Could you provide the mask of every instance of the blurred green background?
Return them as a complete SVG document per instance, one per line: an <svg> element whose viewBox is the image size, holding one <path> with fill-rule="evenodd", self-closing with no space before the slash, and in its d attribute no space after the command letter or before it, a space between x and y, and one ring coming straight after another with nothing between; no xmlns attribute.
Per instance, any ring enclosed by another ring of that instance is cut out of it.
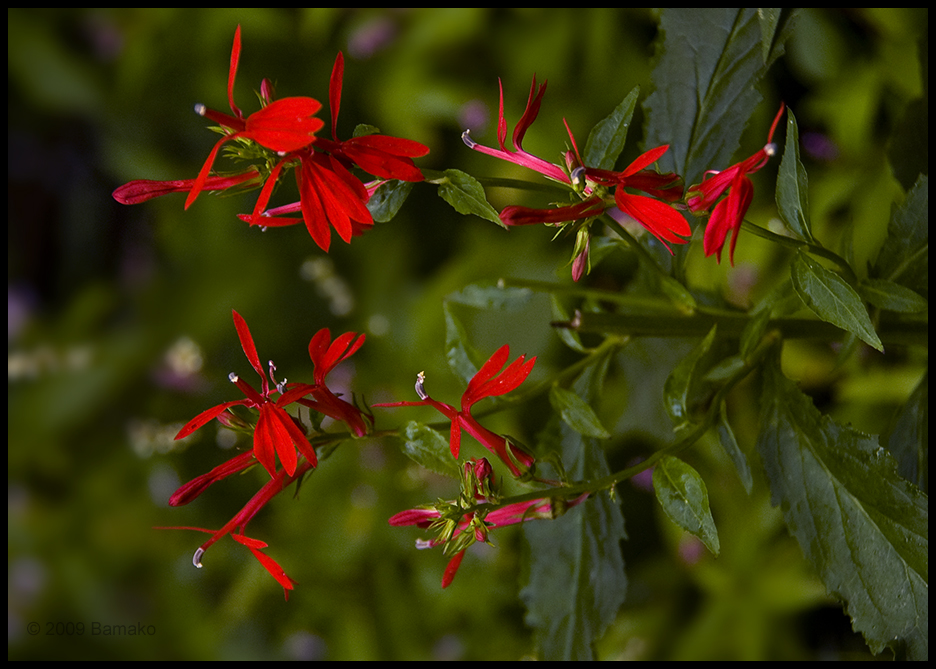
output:
<svg viewBox="0 0 936 669"><path fill-rule="evenodd" d="M497 78L503 79L509 124L520 118L533 74L550 82L540 116L523 147L553 161L565 146L564 116L580 140L637 84L647 95L656 17L642 10L223 10L8 10L8 433L8 658L23 659L512 659L533 652L517 594L522 535L510 530L493 535L497 550L472 550L451 589L438 588L445 562L439 551L415 552L416 529L389 528L385 519L400 510L455 494L454 484L418 470L389 438L345 444L306 481L297 500L282 494L251 523L248 534L271 544L267 552L300 584L286 604L276 583L243 548L226 539L209 550L199 571L190 564L200 533L151 530L164 525L222 526L250 498L267 476L258 469L220 483L188 507L170 509L165 501L180 484L233 456L232 445L212 423L184 450L170 438L199 411L239 395L226 380L232 370L255 383L232 326L232 307L247 318L262 360L273 359L288 380L311 380L307 341L320 327L368 333L365 347L330 377L331 385L366 393L369 403L413 398L412 378L424 368L433 396L454 403L463 388L445 366L442 297L472 282L507 277L568 282L570 243L533 228L511 231L454 212L427 186L417 186L397 218L323 255L301 226L260 232L234 218L252 207L255 195L203 196L185 213L182 194L127 208L111 200L111 190L130 179L192 179L216 138L191 109L196 102L225 111L228 60L235 27L242 25L243 43L235 100L249 114L263 76L275 81L278 97L308 95L326 102L328 79L338 49L347 56L339 137L363 122L432 147L420 166L530 179L537 176L466 149L459 136L467 126L479 143L496 144ZM708 482L724 556L715 561L674 530L638 481L620 488L630 541L623 548L631 581L628 603L597 649L606 658L843 657L867 652L788 537L761 481L748 500L722 455L703 443L690 457ZM744 156L756 149L781 97L797 111L818 236L835 239L855 225L859 257L873 257L894 195L917 175L890 175L884 161L908 116L924 114L919 44L928 22L925 10L804 11L785 55L761 87L767 101L742 144ZM832 398L822 408L868 432L879 432L919 378L923 363L908 356L889 366L863 366L829 381L830 352L805 350L790 362ZM670 431L661 407L636 386L662 388L659 343L628 351L609 387L607 413L617 434L637 434L608 452L613 468L622 467ZM502 344L540 358L532 379L541 379L571 360L549 328L549 302L543 297L522 313L464 315L474 344L486 357ZM491 428L534 442L545 404L490 417ZM749 277L760 246L740 240L737 269L709 264L705 272L734 291ZM421 409L376 410L380 429L438 417ZM94 624L153 626L152 637L91 636ZM764 169L751 218L771 215L770 169ZM642 121L639 107L622 161L636 156ZM536 201L509 191L491 190L493 206ZM926 170L926 142L909 144ZM273 203L294 201L288 179ZM737 431L748 449L752 432L742 424ZM741 421L757 410L740 405Z"/></svg>

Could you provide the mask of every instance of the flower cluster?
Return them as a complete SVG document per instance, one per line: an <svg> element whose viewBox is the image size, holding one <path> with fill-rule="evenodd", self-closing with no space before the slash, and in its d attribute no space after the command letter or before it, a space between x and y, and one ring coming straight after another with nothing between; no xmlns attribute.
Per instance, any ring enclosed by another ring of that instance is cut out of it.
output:
<svg viewBox="0 0 936 669"><path fill-rule="evenodd" d="M580 232L573 255L573 278L578 281L587 266L588 244L587 227L593 219L606 212L617 219L631 217L669 248L666 242L685 243L692 232L684 216L670 204L680 199L682 190L680 177L673 173L658 173L648 168L666 152L668 145L657 147L642 154L620 173L584 166L571 130L566 126L573 148L565 153L565 167L553 164L522 149L522 140L538 114L547 83L538 88L534 77L525 110L512 135L513 150L506 147L507 125L504 113L503 87L501 82L498 127L499 150L475 143L466 129L461 138L469 148L534 170L551 180L567 185L581 198L581 202L552 209L536 209L520 206L507 206L499 215L505 226L516 226L540 223L553 224L571 224ZM628 189L640 191L648 195L634 195ZM609 188L614 190L612 198Z"/></svg>
<svg viewBox="0 0 936 669"><path fill-rule="evenodd" d="M450 447L453 457L457 458L459 454L462 428L466 431L506 464L514 476L519 477L527 473L534 462L534 457L504 436L495 433L480 424L471 413L472 406L484 398L507 394L524 382L532 370L536 357L526 361L523 354L499 373L509 357L509 346L504 345L489 358L471 380L462 396L460 411L451 405L432 399L424 389L425 373L419 372L415 388L421 400L379 404L374 407L432 406L451 421Z"/></svg>
<svg viewBox="0 0 936 669"><path fill-rule="evenodd" d="M261 83L261 109L246 117L234 102L234 85L241 49L240 25L235 33L229 69L228 98L231 114L215 111L200 104L195 107L197 113L219 124L223 137L215 144L195 179L174 181L135 180L120 187L112 194L122 204L134 204L173 192L187 192L186 210L203 191L263 185L252 214L239 216L252 225L283 226L304 222L314 241L327 253L331 239L331 227L345 243L373 226L373 218L366 206L371 196L384 180L420 181L424 178L411 159L429 153L428 147L411 140L371 133L346 140L338 140L337 127L344 68L343 54L339 53L334 64L329 89L332 141L316 136L325 123L315 116L322 106L317 100L307 97L293 97L274 100L272 86L266 79ZM209 176L222 145L237 140L237 147L229 150L236 158L261 160L260 166L252 165L236 175ZM286 168L294 168L300 202L267 210L275 185ZM366 185L349 170L357 166L379 179ZM301 217L282 216L301 211Z"/></svg>
<svg viewBox="0 0 936 669"><path fill-rule="evenodd" d="M492 467L485 457L479 460L473 459L463 464L462 493L457 501L440 502L435 505L419 507L400 512L389 519L389 524L395 526L414 525L437 532L437 536L430 540L418 540L416 546L421 549L443 546L443 553L451 558L443 574L442 587L446 588L453 581L468 547L477 541L489 543L488 534L493 529L536 519L553 519L569 508L583 502L588 496L588 492L570 501L557 503L554 499L545 498L508 504L489 510L478 509L478 505L497 504L500 497Z"/></svg>
<svg viewBox="0 0 936 669"><path fill-rule="evenodd" d="M367 202L386 180L417 182L425 178L412 159L426 155L430 149L415 141L382 135L377 129L360 125L351 139L339 140L337 128L344 74L344 56L338 52L331 74L328 96L331 138L319 136L326 123L317 116L323 104L311 97L275 98L272 84L264 78L259 90L260 110L246 116L234 101L234 88L241 50L241 33L238 25L231 54L227 91L230 114L197 104L196 113L215 122L220 135L195 178L171 181L135 180L116 189L112 196L123 204L135 204L171 193L186 193L185 208L192 206L202 192L260 189L251 213L238 215L247 224L264 227L304 223L316 245L328 252L333 229L345 243L375 225ZM534 76L526 107L509 140L501 83L496 149L476 143L466 129L461 139L473 150L531 169L568 189L572 203L545 209L508 205L498 215L506 227L543 223L576 233L571 275L577 282L589 269L590 226L603 213L620 223L635 221L672 253L670 245L687 243L693 232L683 213L711 214L703 237L705 256L720 255L731 231L729 254L732 263L737 236L754 192L749 175L762 168L777 150L771 139L785 108L782 104L770 130L767 144L754 155L722 171L710 171L683 196L682 178L673 172L661 173L651 167L668 151L669 144L649 149L620 171L585 165L569 125L564 121L570 144L557 165L527 152L521 143L538 115L547 86ZM315 446L332 439L319 431L323 416L344 424L351 435L362 438L372 429L373 416L329 389L325 379L333 369L359 351L366 338L350 331L333 338L328 328L317 331L307 347L313 364L312 383L277 381L275 364L262 365L246 320L233 310L233 321L243 352L260 379L259 390L234 373L229 376L244 398L224 402L195 416L175 436L182 440L213 420L251 435L253 447L184 484L169 499L171 507L188 504L217 482L259 464L269 477L249 502L219 530L181 526L211 535L195 552L193 563L199 568L206 549L226 535L247 548L284 589L286 597L296 584L264 550L269 545L245 534L247 525L268 502L319 464ZM556 490L528 493L515 502L502 499L490 461L484 458L463 463L459 499L410 509L388 519L391 526L415 525L435 532L434 538L417 542L419 548L441 547L450 559L442 581L443 589L451 583L470 544L488 541L491 530L533 519L552 519L589 497ZM505 344L492 355L467 384L458 408L430 397L421 371L414 386L420 401L385 402L378 407L431 406L450 421L449 450L457 460L464 430L504 464L515 479L557 485L534 477L535 456L514 440L484 427L471 412L478 401L514 392L529 376L537 359L522 355L508 364L510 349ZM293 169L300 201L269 209L272 194L282 175ZM225 174L212 173L223 147L226 155L248 163L239 172ZM289 406L306 406L312 426L307 428ZM352 170L364 171L376 179L366 184Z"/></svg>
<svg viewBox="0 0 936 669"><path fill-rule="evenodd" d="M365 420L370 418L355 406L341 399L325 386L325 378L332 369L355 353L364 342L365 336L350 332L331 340L329 329L322 329L310 340L309 351L314 367L314 384L276 382L274 375L275 367L271 361L266 372L261 365L252 336L243 317L233 310L233 318L242 348L252 367L261 377L261 388L259 392L232 372L229 378L245 395L244 399L225 402L201 413L186 424L177 434L176 439L184 438L214 419L229 427L253 430L253 449L237 456L180 487L169 499L170 506L181 506L191 502L213 484L260 462L271 478L244 508L218 531L196 528L170 528L202 530L213 535L197 550L193 562L201 568L201 557L208 547L227 534L247 547L287 591L293 588L293 582L273 560L259 551L267 544L243 535L245 527L258 511L277 494L318 464L316 453L299 421L286 412L286 407L295 403L302 404L323 415L345 423L355 436L364 436L368 430ZM242 406L258 411L256 422L252 424L230 410L235 406Z"/></svg>

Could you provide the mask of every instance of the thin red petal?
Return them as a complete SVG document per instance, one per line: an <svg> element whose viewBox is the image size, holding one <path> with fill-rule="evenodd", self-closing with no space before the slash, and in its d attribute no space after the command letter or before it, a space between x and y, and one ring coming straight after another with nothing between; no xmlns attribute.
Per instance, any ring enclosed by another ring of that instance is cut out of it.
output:
<svg viewBox="0 0 936 669"><path fill-rule="evenodd" d="M621 174L624 177L632 175L638 172L657 161L668 149L670 145L662 145L646 152L633 161Z"/></svg>
<svg viewBox="0 0 936 669"><path fill-rule="evenodd" d="M254 556L262 565L277 581L284 589L284 594L287 602L288 601L289 591L294 589L296 582L286 574L280 565L271 558L257 549L252 547L248 546ZM234 539L236 535L231 534Z"/></svg>
<svg viewBox="0 0 936 669"><path fill-rule="evenodd" d="M257 459L269 473L271 477L275 476L276 464L275 466L276 437L269 413L263 409L268 405L261 406L260 415L254 433L254 454Z"/></svg>
<svg viewBox="0 0 936 669"><path fill-rule="evenodd" d="M337 120L339 113L342 89L344 64L343 53L339 51L333 69L330 80L329 93L329 100L331 115L331 126L333 138L338 141L336 130L337 126Z"/></svg>
<svg viewBox="0 0 936 669"><path fill-rule="evenodd" d="M317 192L314 186L315 175L310 172L303 160L303 165L294 171L300 195L302 216L309 233L315 242L323 251L328 252L330 245L330 239L331 233L328 219Z"/></svg>
<svg viewBox="0 0 936 669"><path fill-rule="evenodd" d="M450 450L454 458L458 458L460 450L461 429L459 416L455 415L452 419L450 431Z"/></svg>
<svg viewBox="0 0 936 669"><path fill-rule="evenodd" d="M178 433L174 439L177 440L184 438L200 428L222 413L231 406L248 404L250 400L237 400L224 403L211 408L199 414L188 422Z"/></svg>
<svg viewBox="0 0 936 669"><path fill-rule="evenodd" d="M232 111L240 119L244 118L241 110L235 105L233 97L233 92L241 48L241 29L239 24L236 29L230 62L228 86L228 91L229 105Z"/></svg>
<svg viewBox="0 0 936 669"><path fill-rule="evenodd" d="M266 207L272 194L274 187L286 161L279 161L274 167L269 176L264 184L249 220L250 225L270 225L262 220L261 214Z"/></svg>
<svg viewBox="0 0 936 669"><path fill-rule="evenodd" d="M530 127L537 117L548 82L544 82L536 91L536 77L534 75L526 108L521 118L515 127L513 135L513 139L514 147L519 151L522 147L522 141L528 128Z"/></svg>
<svg viewBox="0 0 936 669"><path fill-rule="evenodd" d="M184 208L188 209L204 188L213 163L222 144L230 139L234 138L237 134L223 137L215 144L208 156L193 184L185 203Z"/></svg>
<svg viewBox="0 0 936 669"><path fill-rule="evenodd" d="M298 458L296 450L300 441L307 441L298 429L292 431L289 426L296 426L283 408L268 404L265 408L270 418L271 431L274 437L274 445L279 459L287 473L291 476L295 474Z"/></svg>
<svg viewBox="0 0 936 669"><path fill-rule="evenodd" d="M232 309L233 319L242 348L251 365L254 369L264 380L264 384L266 384L266 377L263 369L260 363L256 348L250 332L245 320L239 313Z"/></svg>
<svg viewBox="0 0 936 669"><path fill-rule="evenodd" d="M453 557L449 562L445 570L442 581L442 589L447 588L451 583L456 575L465 553L463 549Z"/></svg>
<svg viewBox="0 0 936 669"><path fill-rule="evenodd" d="M305 147L314 141L316 132L325 124L322 120L313 116L322 106L318 101L307 97L292 97L278 100L250 115L246 120L246 128L242 135L257 142L267 148L279 152L293 152Z"/></svg>
<svg viewBox="0 0 936 669"><path fill-rule="evenodd" d="M505 344L496 351L482 366L469 383L465 393L466 396L473 394L473 390L481 386L493 377L503 366L509 357L509 345Z"/></svg>
<svg viewBox="0 0 936 669"><path fill-rule="evenodd" d="M676 234L687 237L691 236L691 228L683 216L669 205L649 197L629 194L618 188L615 195L615 201L619 208L637 221L646 229L659 239L677 243L686 243L688 239L683 239Z"/></svg>
<svg viewBox="0 0 936 669"><path fill-rule="evenodd" d="M237 542L250 548L261 549L270 546L264 541L248 537L242 534L233 534L232 532L231 537Z"/></svg>

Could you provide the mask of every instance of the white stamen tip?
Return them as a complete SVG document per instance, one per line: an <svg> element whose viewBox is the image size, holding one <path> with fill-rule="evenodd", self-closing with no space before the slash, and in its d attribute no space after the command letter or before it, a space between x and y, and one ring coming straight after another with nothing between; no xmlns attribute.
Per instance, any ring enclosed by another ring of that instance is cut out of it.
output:
<svg viewBox="0 0 936 669"><path fill-rule="evenodd" d="M423 387L425 380L425 374L422 370L417 376L417 380L415 385L415 389L417 394L422 400L426 400L428 396Z"/></svg>
<svg viewBox="0 0 936 669"><path fill-rule="evenodd" d="M208 108L202 103L197 103L194 107L195 112L200 116L204 116Z"/></svg>
<svg viewBox="0 0 936 669"><path fill-rule="evenodd" d="M473 148L476 143L470 136L470 130L466 129L463 133L461 137L463 141L469 148Z"/></svg>
<svg viewBox="0 0 936 669"><path fill-rule="evenodd" d="M196 568L202 568L201 557L204 553L206 551L200 547L195 552L193 558L193 563Z"/></svg>
<svg viewBox="0 0 936 669"><path fill-rule="evenodd" d="M769 156L774 156L777 151L777 145L774 143L768 143L764 148L764 152Z"/></svg>
<svg viewBox="0 0 936 669"><path fill-rule="evenodd" d="M229 381L233 383L237 383L239 379L239 377L233 372L229 374Z"/></svg>

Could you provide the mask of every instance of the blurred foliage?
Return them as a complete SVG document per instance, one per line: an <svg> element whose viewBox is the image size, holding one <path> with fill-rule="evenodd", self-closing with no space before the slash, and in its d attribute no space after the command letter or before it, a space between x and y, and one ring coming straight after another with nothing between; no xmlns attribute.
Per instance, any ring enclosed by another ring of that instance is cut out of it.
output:
<svg viewBox="0 0 936 669"><path fill-rule="evenodd" d="M190 561L201 535L150 530L163 525L221 526L254 493L263 475L259 470L226 480L189 507L169 509L165 501L177 486L229 457L223 432L210 426L187 448L170 440L181 424L203 409L233 397L227 373L250 374L230 318L234 307L248 320L260 353L292 381L311 376L307 340L322 326L368 333L368 342L343 370L348 387L374 402L413 399L412 378L425 368L436 397L455 400L462 388L444 363L442 299L471 282L504 276L532 280L568 279L567 247L534 229L507 232L487 222L454 214L430 189L417 186L398 217L324 256L300 226L261 233L235 219L254 199L203 197L186 213L179 196L126 208L110 199L112 189L133 178L193 178L215 139L191 108L197 102L225 109L227 67L234 27L241 23L244 43L235 98L246 112L263 76L275 80L278 96L309 95L323 100L336 51L347 55L339 134L347 137L358 122L432 146L420 166L526 179L523 170L466 150L458 135L467 127L487 145L494 143L499 76L510 122L519 118L533 73L550 83L541 114L523 146L553 160L566 145L563 116L581 138L636 85L647 92L656 19L649 10L501 9L375 10L192 9L8 10L8 416L9 659L513 659L533 651L518 595L520 532L502 532L495 550L473 550L450 589L438 588L445 560L437 551L413 551L414 532L386 525L392 513L453 493L450 483L413 467L393 440L370 439L341 447L302 487L297 499L277 498L250 526L299 586L288 605L264 569L232 541L219 544L196 571ZM622 544L630 581L627 603L597 650L605 658L775 658L856 657L868 651L803 560L760 480L747 504L731 503L745 494L724 455L708 445L685 456L705 478L721 539L721 558L705 555L669 522L639 480L618 488L630 539ZM815 232L828 239L853 235L860 267L879 249L891 201L928 168L926 125L926 9L804 10L783 56L760 87L768 102L742 139L743 148L756 145L781 98L797 110ZM908 353L885 361L851 358L846 369L835 369L832 350L796 343L785 352L784 366L828 413L867 432L881 433L916 385L927 363ZM631 346L609 377L602 423L619 437L608 449L612 468L623 468L670 428L658 390L689 344L649 339ZM539 298L505 317L466 315L473 343L486 356L501 344L539 358L533 381L569 361L547 324L552 318L548 300ZM739 246L739 266L689 265L747 301L745 279L757 265L765 275L781 269L759 241L747 236ZM491 416L491 428L530 441L541 427L535 406L525 413ZM739 388L732 410L737 439L749 452L758 410ZM153 626L153 636L111 637L90 634L92 623ZM378 428L434 417L422 409L399 415L378 412ZM770 188L759 189L749 218L771 216ZM487 193L495 208L514 202L510 190ZM55 623L85 623L83 636L55 628ZM773 183L776 164L754 177L756 183ZM640 137L631 132L624 158L634 158ZM890 174L886 157L900 150L900 168Z"/></svg>

